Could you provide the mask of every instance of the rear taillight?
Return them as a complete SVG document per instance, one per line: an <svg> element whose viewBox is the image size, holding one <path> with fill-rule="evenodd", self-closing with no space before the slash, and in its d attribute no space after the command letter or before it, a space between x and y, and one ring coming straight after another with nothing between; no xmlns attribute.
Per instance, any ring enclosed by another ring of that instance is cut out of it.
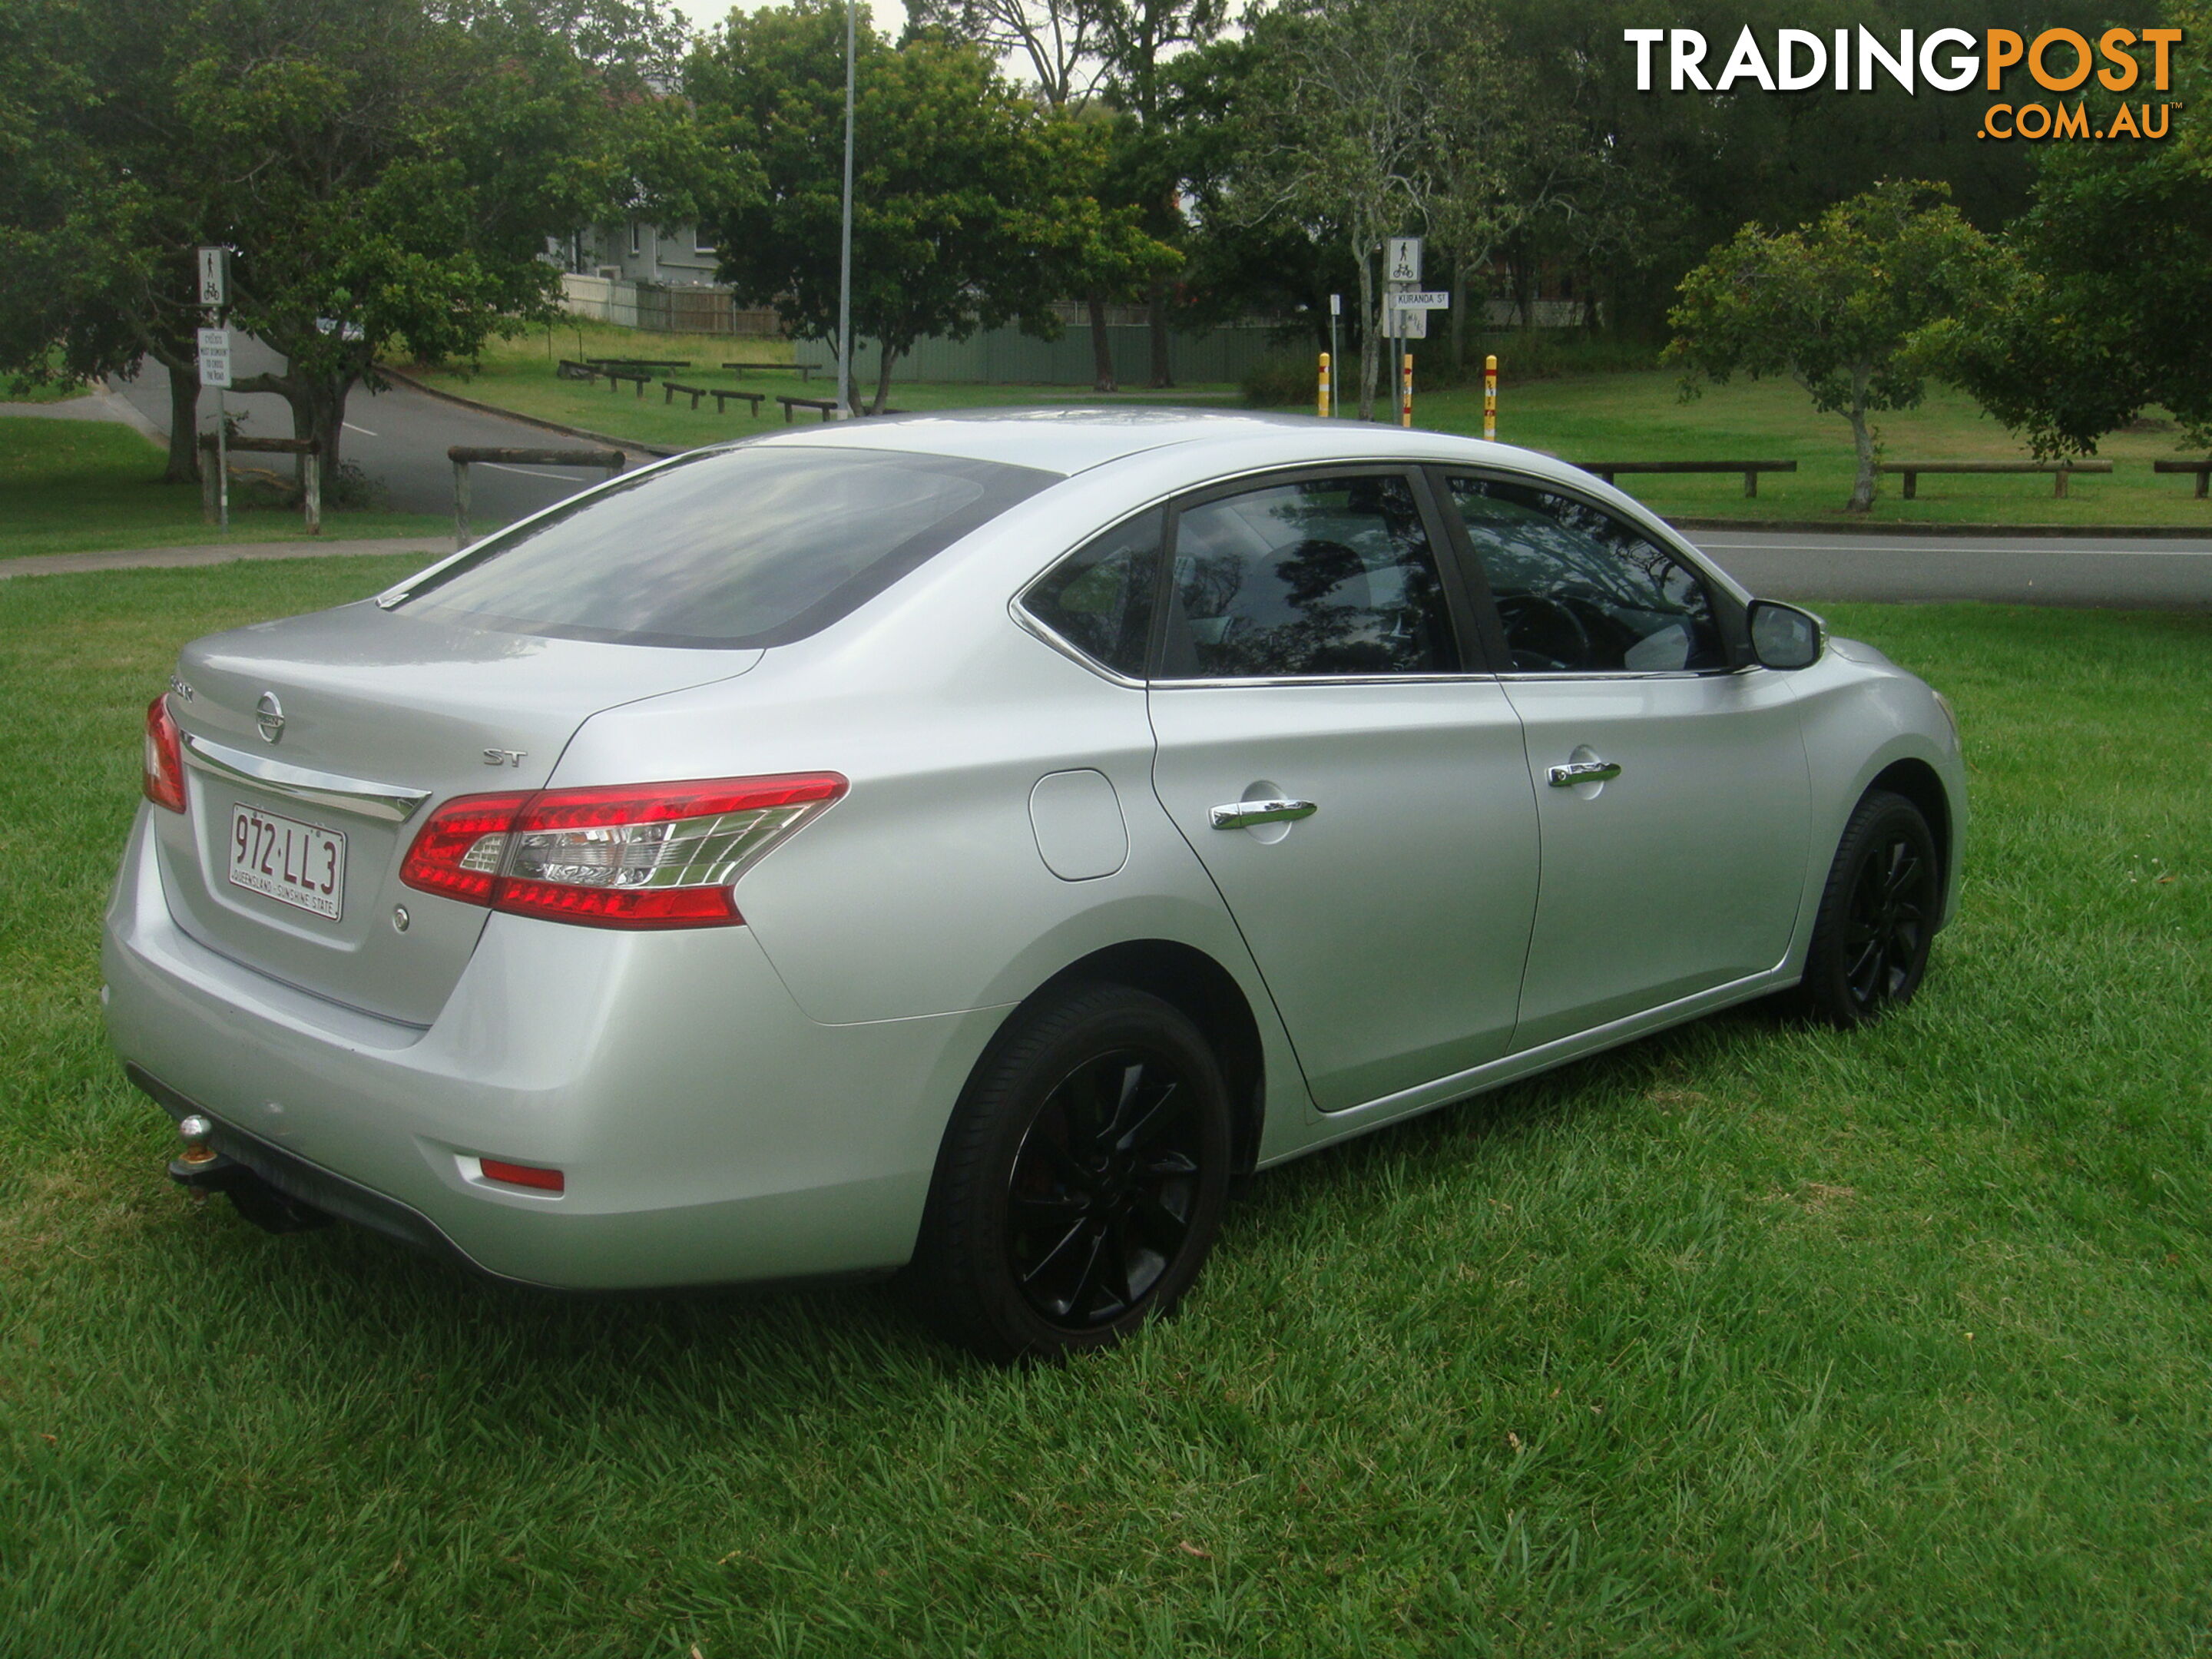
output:
<svg viewBox="0 0 2212 1659"><path fill-rule="evenodd" d="M187 809L182 763L180 732L167 707L167 693L153 698L146 711L143 791L149 801L179 814Z"/></svg>
<svg viewBox="0 0 2212 1659"><path fill-rule="evenodd" d="M507 912L592 926L630 928L682 927L741 924L730 888L744 869L847 792L847 779L835 773L819 773L461 797L439 809L418 833L402 866L401 879L411 887Z"/></svg>

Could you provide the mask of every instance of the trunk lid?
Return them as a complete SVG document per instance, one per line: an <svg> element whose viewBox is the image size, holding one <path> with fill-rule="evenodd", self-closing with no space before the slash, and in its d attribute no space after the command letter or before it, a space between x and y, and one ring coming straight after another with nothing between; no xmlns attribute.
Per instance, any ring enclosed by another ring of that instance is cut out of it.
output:
<svg viewBox="0 0 2212 1659"><path fill-rule="evenodd" d="M398 869L415 834L438 805L456 795L526 791L543 785L578 726L599 710L744 673L760 659L761 651L681 649L553 639L492 631L363 603L210 636L185 648L169 705L185 740L188 813L153 812L165 890L179 927L208 947L276 978L350 1007L416 1025L433 1021L469 958L489 912L403 885ZM234 856L244 859L250 887L233 879ZM273 895L308 897L333 916Z"/></svg>

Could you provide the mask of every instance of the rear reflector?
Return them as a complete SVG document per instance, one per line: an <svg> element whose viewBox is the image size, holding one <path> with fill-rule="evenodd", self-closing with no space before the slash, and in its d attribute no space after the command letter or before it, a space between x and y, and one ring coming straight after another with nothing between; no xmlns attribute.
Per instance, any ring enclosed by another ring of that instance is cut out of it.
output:
<svg viewBox="0 0 2212 1659"><path fill-rule="evenodd" d="M742 923L730 890L738 874L845 793L848 781L837 773L821 773L461 797L447 803L422 826L402 865L402 880L416 889L514 914L591 926L623 928L690 927Z"/></svg>
<svg viewBox="0 0 2212 1659"><path fill-rule="evenodd" d="M557 1193L565 1191L565 1180L562 1170L526 1166L489 1158L478 1160L484 1178L512 1185Z"/></svg>
<svg viewBox="0 0 2212 1659"><path fill-rule="evenodd" d="M167 693L153 698L146 711L143 790L147 799L160 806L181 814L186 808L179 731L167 707Z"/></svg>

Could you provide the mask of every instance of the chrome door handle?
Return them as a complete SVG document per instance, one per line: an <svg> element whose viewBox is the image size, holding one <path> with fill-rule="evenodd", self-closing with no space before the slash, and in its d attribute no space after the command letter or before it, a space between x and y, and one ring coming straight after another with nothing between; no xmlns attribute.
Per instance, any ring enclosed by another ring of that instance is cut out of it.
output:
<svg viewBox="0 0 2212 1659"><path fill-rule="evenodd" d="M1605 782L1619 777L1623 769L1618 763L1595 761L1574 762L1553 765L1548 770L1548 782L1553 787L1565 787L1585 782Z"/></svg>
<svg viewBox="0 0 2212 1659"><path fill-rule="evenodd" d="M1296 821L1312 816L1318 810L1315 802L1294 799L1273 799L1243 801L1210 808L1210 825L1216 830L1235 830L1266 823Z"/></svg>

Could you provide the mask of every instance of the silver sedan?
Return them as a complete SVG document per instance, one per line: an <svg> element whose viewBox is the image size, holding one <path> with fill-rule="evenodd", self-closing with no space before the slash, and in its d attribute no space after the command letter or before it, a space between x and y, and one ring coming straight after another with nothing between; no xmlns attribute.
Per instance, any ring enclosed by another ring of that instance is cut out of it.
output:
<svg viewBox="0 0 2212 1659"><path fill-rule="evenodd" d="M129 1075L179 1121L186 1144L171 1172L278 1230L349 1219L516 1282L599 1290L893 1273L953 1340L1000 1358L1109 1344L1181 1297L1216 1234L1231 1178L1747 999L1788 993L1813 1017L1850 1027L1910 1000L1955 901L1966 805L1955 724L1926 684L1797 609L1753 599L1628 497L1539 454L1435 434L1251 416L1023 410L866 422L695 452L571 499L361 603L198 641L147 713L145 793L106 921L107 1022Z"/></svg>

